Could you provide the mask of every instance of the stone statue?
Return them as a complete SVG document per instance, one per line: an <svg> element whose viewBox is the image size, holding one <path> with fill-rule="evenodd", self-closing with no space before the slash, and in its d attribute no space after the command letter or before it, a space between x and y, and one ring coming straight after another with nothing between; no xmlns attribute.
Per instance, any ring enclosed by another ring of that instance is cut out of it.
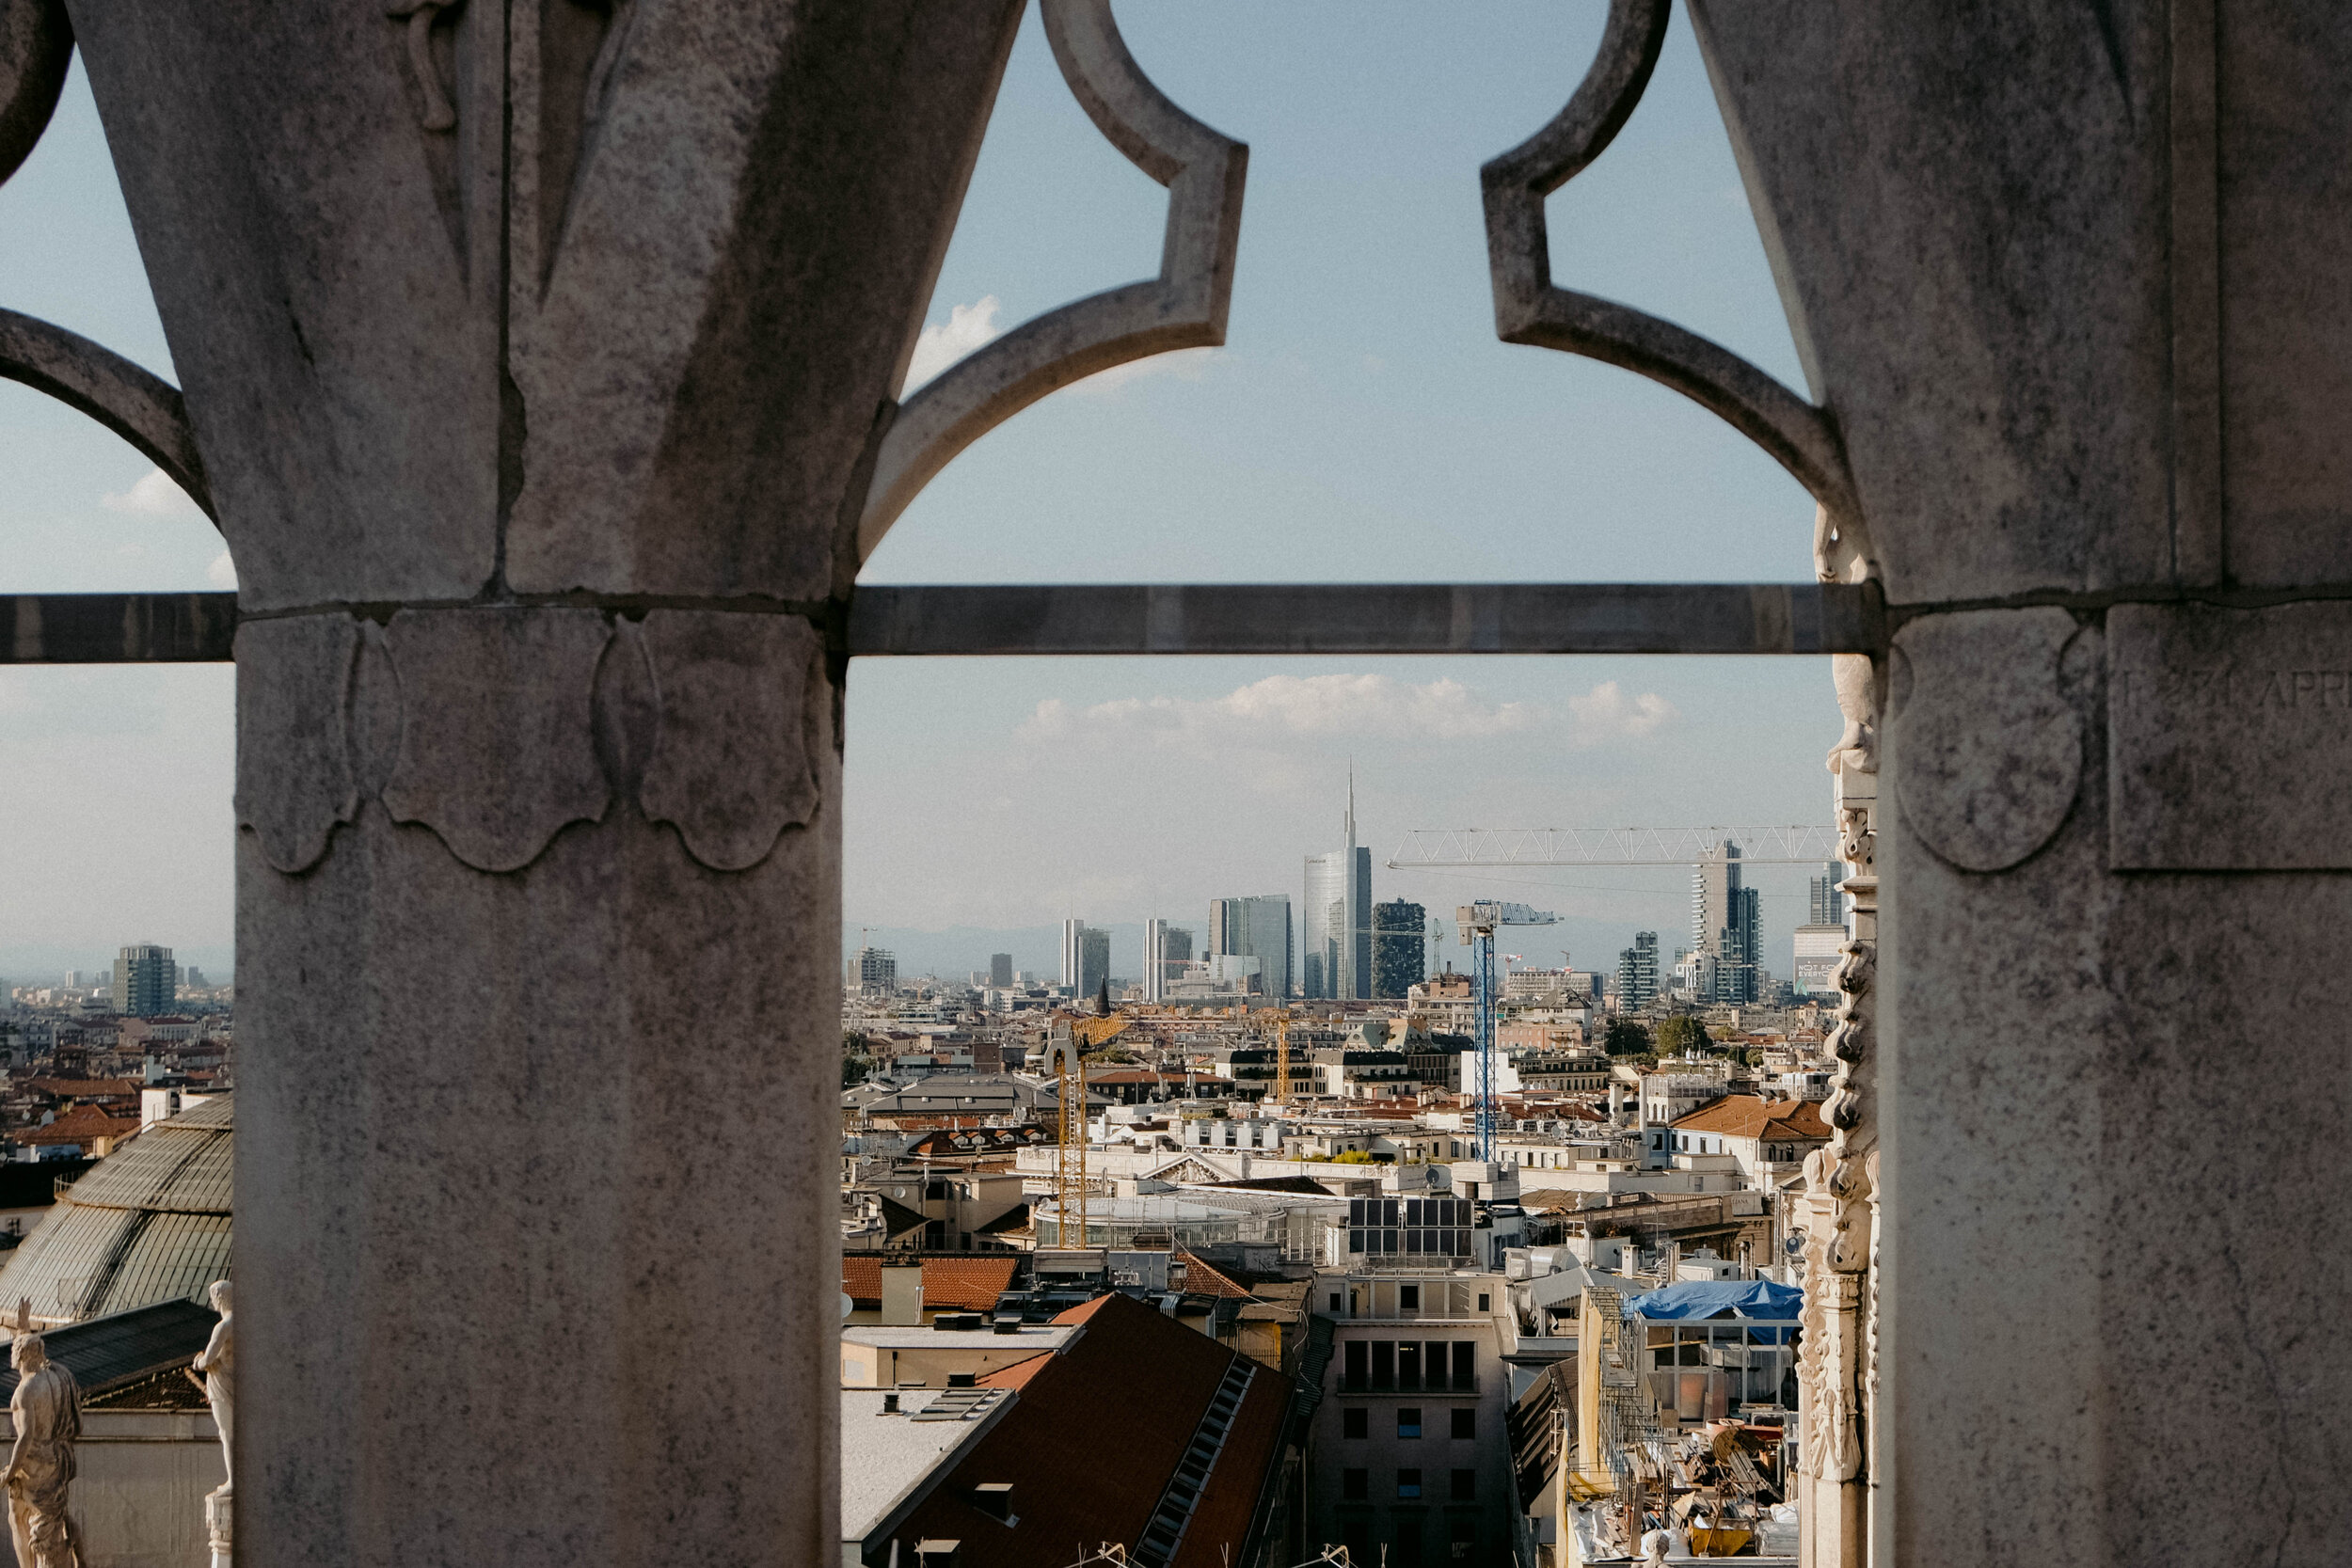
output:
<svg viewBox="0 0 2352 1568"><path fill-rule="evenodd" d="M68 1513L68 1492L75 1472L74 1445L80 1431L79 1390L71 1371L48 1359L42 1338L29 1330L29 1314L21 1311L11 1356L19 1380L9 1404L16 1438L5 1471L11 1531L20 1568L79 1568L78 1533Z"/></svg>
<svg viewBox="0 0 2352 1568"><path fill-rule="evenodd" d="M205 1391L221 1439L225 1479L219 1493L226 1496L233 1492L233 1446L232 1442L233 1397L232 1324L230 1283L221 1279L209 1286L210 1302L220 1318L204 1351L194 1359L195 1370L203 1375Z"/></svg>

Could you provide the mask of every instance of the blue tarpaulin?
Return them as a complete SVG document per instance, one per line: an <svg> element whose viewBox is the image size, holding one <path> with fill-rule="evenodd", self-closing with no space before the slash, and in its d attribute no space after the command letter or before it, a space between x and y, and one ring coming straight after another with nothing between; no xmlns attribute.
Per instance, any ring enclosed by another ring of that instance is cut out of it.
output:
<svg viewBox="0 0 2352 1568"><path fill-rule="evenodd" d="M1629 1299L1624 1307L1626 1316L1660 1320L1708 1319L1727 1311L1744 1319L1794 1320L1800 1315L1803 1302L1802 1289L1759 1279L1683 1282Z"/></svg>

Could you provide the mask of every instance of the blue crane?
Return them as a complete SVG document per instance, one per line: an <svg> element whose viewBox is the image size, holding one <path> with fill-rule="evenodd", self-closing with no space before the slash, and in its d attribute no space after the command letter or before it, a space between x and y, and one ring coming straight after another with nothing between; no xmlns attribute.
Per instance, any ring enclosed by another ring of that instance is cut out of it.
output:
<svg viewBox="0 0 2352 1568"><path fill-rule="evenodd" d="M1474 1044L1478 1055L1474 1142L1477 1160L1494 1161L1497 1100L1495 1085L1495 1008L1497 990L1494 959L1494 937L1498 926L1547 926L1556 924L1556 915L1520 904L1486 900L1456 907L1462 942L1471 947L1475 1022Z"/></svg>

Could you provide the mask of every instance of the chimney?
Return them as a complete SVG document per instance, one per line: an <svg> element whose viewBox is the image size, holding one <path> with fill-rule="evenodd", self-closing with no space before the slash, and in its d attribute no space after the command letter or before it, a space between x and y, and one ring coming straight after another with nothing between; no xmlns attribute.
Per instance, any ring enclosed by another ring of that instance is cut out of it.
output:
<svg viewBox="0 0 2352 1568"><path fill-rule="evenodd" d="M881 1268L881 1325L914 1327L922 1323L923 1293L922 1264L918 1261L885 1261Z"/></svg>
<svg viewBox="0 0 2352 1568"><path fill-rule="evenodd" d="M976 1509L1001 1523L1010 1524L1013 1518L1010 1506L1012 1483L993 1482L975 1486L971 1500Z"/></svg>

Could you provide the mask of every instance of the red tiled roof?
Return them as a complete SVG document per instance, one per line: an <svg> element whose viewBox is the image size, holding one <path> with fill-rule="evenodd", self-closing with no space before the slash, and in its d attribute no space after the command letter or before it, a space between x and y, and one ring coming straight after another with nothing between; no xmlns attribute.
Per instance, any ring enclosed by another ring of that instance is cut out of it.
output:
<svg viewBox="0 0 2352 1568"><path fill-rule="evenodd" d="M976 1381L979 1386L1015 1389L1022 1388L1053 1359L1053 1353L1047 1352L996 1369L979 1376Z"/></svg>
<svg viewBox="0 0 2352 1568"><path fill-rule="evenodd" d="M960 1539L962 1568L1029 1568L1072 1560L1077 1548L1110 1540L1133 1546L1149 1520L1235 1354L1124 1295L1112 1293L1059 1315L1057 1323L1084 1324L1084 1333L1026 1374L1015 1402L951 1474L944 1476L898 1529L907 1545L926 1537ZM1293 1385L1288 1378L1258 1366L1189 1523L1173 1568L1215 1568L1237 1559L1279 1446ZM1013 1484L1011 1528L981 1513L969 1502L975 1487L992 1481Z"/></svg>
<svg viewBox="0 0 2352 1568"><path fill-rule="evenodd" d="M1753 1096L1736 1095L1723 1098L1671 1123L1674 1130L1698 1132L1743 1137L1774 1137L1825 1140L1832 1136L1816 1101L1800 1100L1768 1101Z"/></svg>
<svg viewBox="0 0 2352 1568"><path fill-rule="evenodd" d="M13 1134L16 1142L31 1145L87 1144L97 1138L126 1138L137 1132L141 1124L137 1117L118 1117L107 1116L100 1107L88 1104L78 1105L45 1125L24 1130Z"/></svg>
<svg viewBox="0 0 2352 1568"><path fill-rule="evenodd" d="M28 1079L26 1086L54 1097L81 1099L119 1098L138 1095L144 1085L143 1080L129 1078L79 1079L49 1077Z"/></svg>
<svg viewBox="0 0 2352 1568"><path fill-rule="evenodd" d="M1184 1266L1184 1288L1186 1293L1248 1300L1255 1299L1251 1292L1197 1256L1180 1249L1175 1256Z"/></svg>
<svg viewBox="0 0 2352 1568"><path fill-rule="evenodd" d="M922 1260L923 1304L928 1310L983 1311L993 1308L1001 1295L1009 1288L1018 1259L1009 1256L1000 1259L926 1258ZM882 1259L881 1255L845 1255L842 1259L842 1289L860 1308L880 1307Z"/></svg>

